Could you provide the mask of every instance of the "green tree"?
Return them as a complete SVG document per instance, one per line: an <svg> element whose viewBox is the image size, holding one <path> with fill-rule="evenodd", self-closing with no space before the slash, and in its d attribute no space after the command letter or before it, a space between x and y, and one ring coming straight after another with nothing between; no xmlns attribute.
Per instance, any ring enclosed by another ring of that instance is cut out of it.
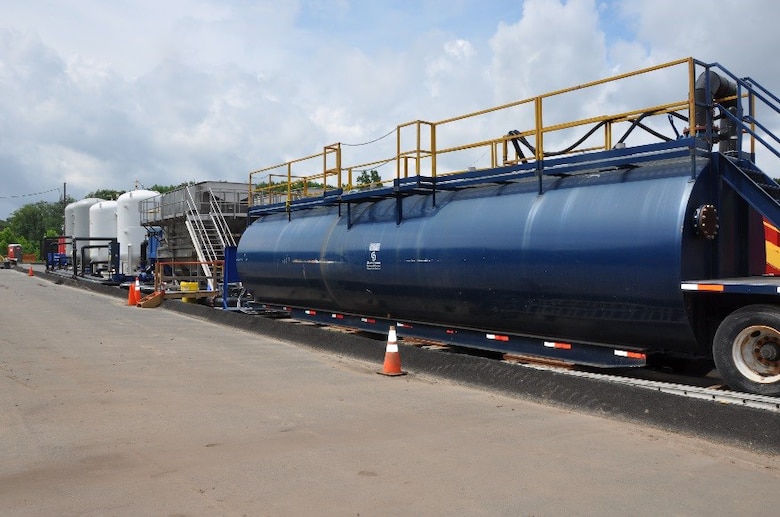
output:
<svg viewBox="0 0 780 517"><path fill-rule="evenodd" d="M63 232L64 212L65 206L75 200L71 197L52 203L43 201L23 206L12 213L7 222L7 226L0 233L0 253L5 254L8 244L17 243L21 245L24 253L33 253L39 257L40 246L45 236L54 236L59 235Z"/></svg>
<svg viewBox="0 0 780 517"><path fill-rule="evenodd" d="M9 244L18 243L18 237L12 232L10 228L6 226L6 227L0 230L0 256L6 256L8 247Z"/></svg>
<svg viewBox="0 0 780 517"><path fill-rule="evenodd" d="M356 179L356 186L377 186L381 185L381 177L379 173L375 170L364 170Z"/></svg>
<svg viewBox="0 0 780 517"><path fill-rule="evenodd" d="M23 237L29 241L42 239L47 229L46 225L49 208L50 203L42 202L25 205L13 212L9 221L11 229L16 236Z"/></svg>
<svg viewBox="0 0 780 517"><path fill-rule="evenodd" d="M23 236L17 235L9 227L5 227L0 233L0 256L6 256L9 244L20 244L22 247L22 253L34 253L38 256L39 247L37 243L31 242Z"/></svg>
<svg viewBox="0 0 780 517"><path fill-rule="evenodd" d="M271 183L267 181L265 181L255 184L255 189L259 191L263 191L275 193L286 193L288 189L288 183L286 180ZM306 189L324 189L327 187L324 183L311 180L298 179L289 183L289 187L291 191L303 191L305 186Z"/></svg>
<svg viewBox="0 0 780 517"><path fill-rule="evenodd" d="M99 189L89 193L84 198L97 198L107 200L117 200L119 196L125 193L125 191L121 191L108 189Z"/></svg>
<svg viewBox="0 0 780 517"><path fill-rule="evenodd" d="M160 185L156 184L149 187L149 190L156 191L162 194L184 187L193 185L197 182L191 180L187 182L183 182L177 185Z"/></svg>

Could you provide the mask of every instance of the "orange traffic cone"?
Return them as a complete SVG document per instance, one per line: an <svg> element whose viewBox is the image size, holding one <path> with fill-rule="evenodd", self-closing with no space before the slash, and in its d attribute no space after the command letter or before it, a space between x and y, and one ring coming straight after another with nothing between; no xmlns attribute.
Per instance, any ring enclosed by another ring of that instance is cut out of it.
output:
<svg viewBox="0 0 780 517"><path fill-rule="evenodd" d="M389 331L385 357L382 371L376 373L388 376L397 376L404 375L407 373L401 370L401 363L397 339L395 326L390 326Z"/></svg>
<svg viewBox="0 0 780 517"><path fill-rule="evenodd" d="M136 306L139 300L137 286L137 278L136 281L131 283L128 288L128 295L127 306Z"/></svg>
<svg viewBox="0 0 780 517"><path fill-rule="evenodd" d="M28 274L28 276L34 276L34 274L33 269L31 264L29 267Z"/></svg>

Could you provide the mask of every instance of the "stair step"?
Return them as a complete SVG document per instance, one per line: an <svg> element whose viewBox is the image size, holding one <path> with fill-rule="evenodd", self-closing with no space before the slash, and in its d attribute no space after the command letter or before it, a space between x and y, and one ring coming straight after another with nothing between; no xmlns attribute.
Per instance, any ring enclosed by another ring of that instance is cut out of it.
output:
<svg viewBox="0 0 780 517"><path fill-rule="evenodd" d="M765 192L771 197L780 203L780 185L774 182L765 174L759 171L753 170L743 170L744 173Z"/></svg>
<svg viewBox="0 0 780 517"><path fill-rule="evenodd" d="M780 201L780 187L774 186L758 184L762 189L775 200Z"/></svg>

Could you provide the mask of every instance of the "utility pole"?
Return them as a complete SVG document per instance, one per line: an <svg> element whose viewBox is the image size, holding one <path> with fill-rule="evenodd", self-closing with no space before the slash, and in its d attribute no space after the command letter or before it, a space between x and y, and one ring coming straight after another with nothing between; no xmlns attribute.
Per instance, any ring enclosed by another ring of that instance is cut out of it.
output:
<svg viewBox="0 0 780 517"><path fill-rule="evenodd" d="M60 235L64 235L65 231L65 223L64 210L66 205L67 197L67 191L66 182L63 182L63 189L62 206L63 214L62 221L60 229Z"/></svg>

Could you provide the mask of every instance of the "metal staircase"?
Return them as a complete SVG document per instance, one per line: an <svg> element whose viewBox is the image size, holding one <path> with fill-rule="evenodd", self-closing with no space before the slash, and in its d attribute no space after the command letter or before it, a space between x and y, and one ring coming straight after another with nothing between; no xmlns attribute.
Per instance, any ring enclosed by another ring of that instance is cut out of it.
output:
<svg viewBox="0 0 780 517"><path fill-rule="evenodd" d="M739 78L717 63L706 66L707 73L713 70L718 74L724 75L734 82L736 88L735 95L723 103L713 98L708 85L705 106L696 106L705 108L712 114L717 107L720 116L721 126L732 126L731 136L714 127L712 117L708 117L705 138L711 142L722 141L728 138L733 138L734 146L725 145L727 150L721 147L719 168L721 179L773 225L780 227L780 186L769 176L755 166L755 143L758 143L780 160L780 139L755 117L758 106L762 109L763 117L780 115L780 99L750 77ZM751 138L750 153L743 151L743 138ZM742 99L747 98L748 110L744 111Z"/></svg>
<svg viewBox="0 0 780 517"><path fill-rule="evenodd" d="M722 164L720 169L722 180L733 189L767 220L778 228L780 224L780 185L758 169L742 168L725 159L726 164Z"/></svg>
<svg viewBox="0 0 780 517"><path fill-rule="evenodd" d="M195 202L189 187L185 188L188 211L187 209L185 224L205 276L211 278L210 283L220 282L222 278L214 278L211 263L225 261L225 246L236 246L235 240L212 190L208 188L208 213L203 213L199 208L199 203ZM216 288L215 284L211 286L212 290Z"/></svg>

